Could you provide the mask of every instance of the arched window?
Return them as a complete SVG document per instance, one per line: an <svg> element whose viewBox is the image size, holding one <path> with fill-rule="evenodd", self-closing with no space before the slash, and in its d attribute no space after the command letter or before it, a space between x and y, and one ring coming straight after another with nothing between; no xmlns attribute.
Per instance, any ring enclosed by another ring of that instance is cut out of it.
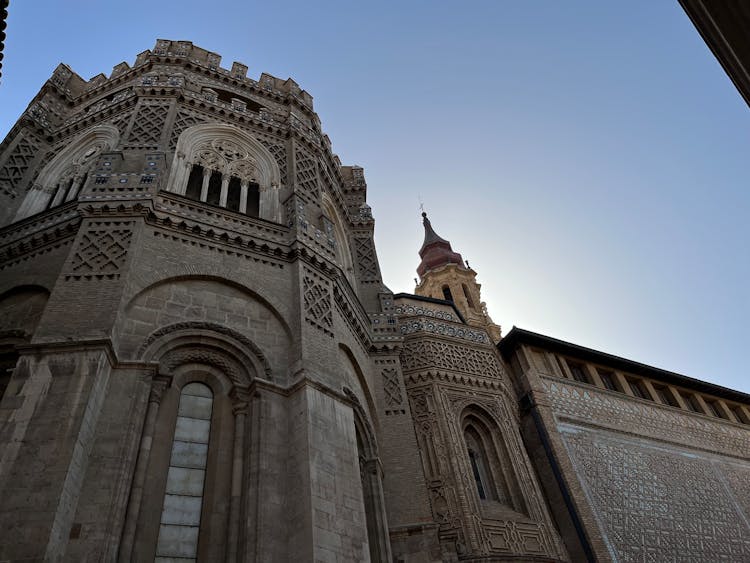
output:
<svg viewBox="0 0 750 563"><path fill-rule="evenodd" d="M213 403L213 393L206 384L193 382L185 385L181 391L162 511L155 558L182 558L195 560L198 553L198 543L204 487L206 472Z"/></svg>
<svg viewBox="0 0 750 563"><path fill-rule="evenodd" d="M443 295L445 300L453 302L453 298L450 287L446 285L445 284L442 288Z"/></svg>
<svg viewBox="0 0 750 563"><path fill-rule="evenodd" d="M464 432L464 437L466 442L468 455L479 498L485 500L497 500L496 488L490 472L486 453L481 442L481 438L473 427L469 426Z"/></svg>
<svg viewBox="0 0 750 563"><path fill-rule="evenodd" d="M492 501L506 506L515 510L519 510L509 490L509 479L514 480L508 472L512 471L500 435L494 436L490 429L494 426L489 418L480 413L470 412L463 420L463 432L468 462L476 488L478 497L484 501Z"/></svg>
<svg viewBox="0 0 750 563"><path fill-rule="evenodd" d="M281 214L279 201L280 173L277 162L262 144L242 131L230 126L208 125L198 125L185 130L179 138L167 190L196 200L250 216L280 222Z"/></svg>

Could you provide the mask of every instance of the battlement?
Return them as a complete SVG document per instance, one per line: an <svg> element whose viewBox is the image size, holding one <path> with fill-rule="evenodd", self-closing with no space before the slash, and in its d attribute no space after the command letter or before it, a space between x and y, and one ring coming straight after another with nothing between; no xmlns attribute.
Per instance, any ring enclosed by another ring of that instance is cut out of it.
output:
<svg viewBox="0 0 750 563"><path fill-rule="evenodd" d="M296 97L305 106L311 110L313 109L313 97L299 86L292 78L282 79L263 72L257 80L247 77L248 66L239 62L233 62L231 68L220 67L222 56L194 45L190 41L158 39L153 49L139 53L132 67L125 61L115 65L109 77L100 73L87 81L77 74L67 65L60 63L51 78L52 82L74 97L95 89L109 81L119 77L134 69L155 61L177 63L181 61L202 67L231 79L241 82L250 87L256 87L271 93L282 95L290 94Z"/></svg>

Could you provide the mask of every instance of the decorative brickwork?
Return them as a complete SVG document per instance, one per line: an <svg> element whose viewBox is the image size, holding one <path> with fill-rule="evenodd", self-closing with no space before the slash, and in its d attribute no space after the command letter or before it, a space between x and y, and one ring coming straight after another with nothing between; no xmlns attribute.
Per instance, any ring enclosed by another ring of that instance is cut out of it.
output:
<svg viewBox="0 0 750 563"><path fill-rule="evenodd" d="M371 236L360 236L354 238L357 262L359 270L360 279L363 281L379 281L379 274L373 242Z"/></svg>
<svg viewBox="0 0 750 563"><path fill-rule="evenodd" d="M119 279L121 269L124 264L133 233L131 222L123 222L113 221L109 222L94 223L95 226L102 227L89 230L83 236L73 256L66 279Z"/></svg>
<svg viewBox="0 0 750 563"><path fill-rule="evenodd" d="M0 193L13 198L17 196L23 187L21 183L28 169L35 157L40 145L40 141L34 135L28 134L20 139L8 157L6 161L0 169Z"/></svg>
<svg viewBox="0 0 750 563"><path fill-rule="evenodd" d="M402 356L402 365L405 372L433 368L450 370L488 377L499 377L499 365L494 355L488 351L474 349L437 340L411 340L404 344Z"/></svg>
<svg viewBox="0 0 750 563"><path fill-rule="evenodd" d="M318 188L317 164L314 158L298 146L295 149L296 181L297 187L304 193L312 197L317 200L319 195Z"/></svg>
<svg viewBox="0 0 750 563"><path fill-rule="evenodd" d="M387 413L401 407L403 403L403 398L399 374L397 368L385 368L382 371L384 393L386 406L388 407Z"/></svg>
<svg viewBox="0 0 750 563"><path fill-rule="evenodd" d="M177 144L178 138L183 131L194 125L206 122L206 119L201 115L197 113L182 109L180 109L176 116L170 139L169 146L170 150L174 150Z"/></svg>
<svg viewBox="0 0 750 563"><path fill-rule="evenodd" d="M110 120L111 124L116 127L120 135L120 138L124 138L132 116L132 112L126 112L122 113Z"/></svg>
<svg viewBox="0 0 750 563"><path fill-rule="evenodd" d="M305 316L305 320L318 328L330 336L334 336L331 331L333 323L332 316L332 305L330 284L320 276L308 269L304 269L303 286L303 296Z"/></svg>
<svg viewBox="0 0 750 563"><path fill-rule="evenodd" d="M590 499L608 541L622 562L673 561L700 563L708 561L745 561L750 559L750 528L747 514L742 514L722 483L723 463L682 450L651 446L639 440L617 439L606 434L564 424L561 431L580 480ZM732 475L746 484L750 478L750 473L746 470Z"/></svg>
<svg viewBox="0 0 750 563"><path fill-rule="evenodd" d="M690 414L651 402L635 399L613 392L607 392L589 385L543 377L543 380L553 404L554 411L559 418L592 423L627 432L637 427L639 433L657 440L671 442L750 459L750 433L734 425L699 415Z"/></svg>
<svg viewBox="0 0 750 563"><path fill-rule="evenodd" d="M450 321L457 320L454 314L446 311L408 304L406 305L397 305L394 310L396 314L412 316L422 316L433 317Z"/></svg>
<svg viewBox="0 0 750 563"><path fill-rule="evenodd" d="M282 145L273 143L262 139L262 144L266 147L273 156L279 166L281 181L282 185L287 185L286 147Z"/></svg>
<svg viewBox="0 0 750 563"><path fill-rule="evenodd" d="M478 330L472 330L463 325L454 325L432 321L412 320L408 320L400 325L400 332L404 335L420 332L426 332L444 335L479 343L489 343L490 339L484 331Z"/></svg>
<svg viewBox="0 0 750 563"><path fill-rule="evenodd" d="M163 132L166 119L170 104L161 101L149 100L142 103L137 113L128 141L128 145L147 146L158 146Z"/></svg>

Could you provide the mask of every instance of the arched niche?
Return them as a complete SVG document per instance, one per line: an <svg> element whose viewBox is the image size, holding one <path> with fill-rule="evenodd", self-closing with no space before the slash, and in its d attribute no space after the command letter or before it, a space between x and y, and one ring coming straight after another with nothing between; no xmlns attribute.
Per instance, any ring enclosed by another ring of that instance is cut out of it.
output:
<svg viewBox="0 0 750 563"><path fill-rule="evenodd" d="M283 188L278 164L274 158L259 141L243 130L228 124L200 124L186 129L179 137L167 187L168 191L250 215L253 192L257 188L258 196L257 217L281 223L280 192ZM238 207L234 210L231 204L236 196Z"/></svg>
<svg viewBox="0 0 750 563"><path fill-rule="evenodd" d="M482 407L472 403L464 409L460 418L466 466L478 498L484 505L485 510L488 514L513 512L527 515L527 509L503 433L497 420Z"/></svg>
<svg viewBox="0 0 750 563"><path fill-rule="evenodd" d="M324 221L323 228L329 238L333 238L335 245L335 252L337 261L353 288L356 288L354 269L354 263L349 244L349 238L343 221L335 205L329 196L323 192L321 203L324 215Z"/></svg>
<svg viewBox="0 0 750 563"><path fill-rule="evenodd" d="M64 147L43 169L18 210L15 220L19 220L58 205L76 199L99 155L116 147L119 142L119 131L111 124L102 124L85 131Z"/></svg>
<svg viewBox="0 0 750 563"><path fill-rule="evenodd" d="M253 380L267 369L267 362L249 340L240 334L217 325L181 323L157 329L145 339L137 354L141 360L158 364L158 375L152 382L118 558L121 562L154 560L159 557L180 557L208 561L234 560L241 546L242 519L241 512L247 489L248 415L251 401L250 390Z"/></svg>

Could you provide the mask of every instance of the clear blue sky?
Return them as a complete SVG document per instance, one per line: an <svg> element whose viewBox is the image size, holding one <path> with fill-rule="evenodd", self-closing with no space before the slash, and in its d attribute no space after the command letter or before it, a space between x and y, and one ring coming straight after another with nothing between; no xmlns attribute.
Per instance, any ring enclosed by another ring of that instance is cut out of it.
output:
<svg viewBox="0 0 750 563"><path fill-rule="evenodd" d="M436 229L476 268L491 315L508 331L513 325L748 392L747 359L750 308L749 213L750 111L676 1L508 1L312 2L200 1L165 2L27 1L11 1L0 100L0 134L4 135L61 60L87 79L154 46L155 38L185 39L222 55L225 68L235 59L250 65L251 77L265 71L283 78L290 76L315 97L315 107L343 162L365 167L376 226L376 240L385 281L393 291L412 291L422 233L419 214L420 196Z"/></svg>

